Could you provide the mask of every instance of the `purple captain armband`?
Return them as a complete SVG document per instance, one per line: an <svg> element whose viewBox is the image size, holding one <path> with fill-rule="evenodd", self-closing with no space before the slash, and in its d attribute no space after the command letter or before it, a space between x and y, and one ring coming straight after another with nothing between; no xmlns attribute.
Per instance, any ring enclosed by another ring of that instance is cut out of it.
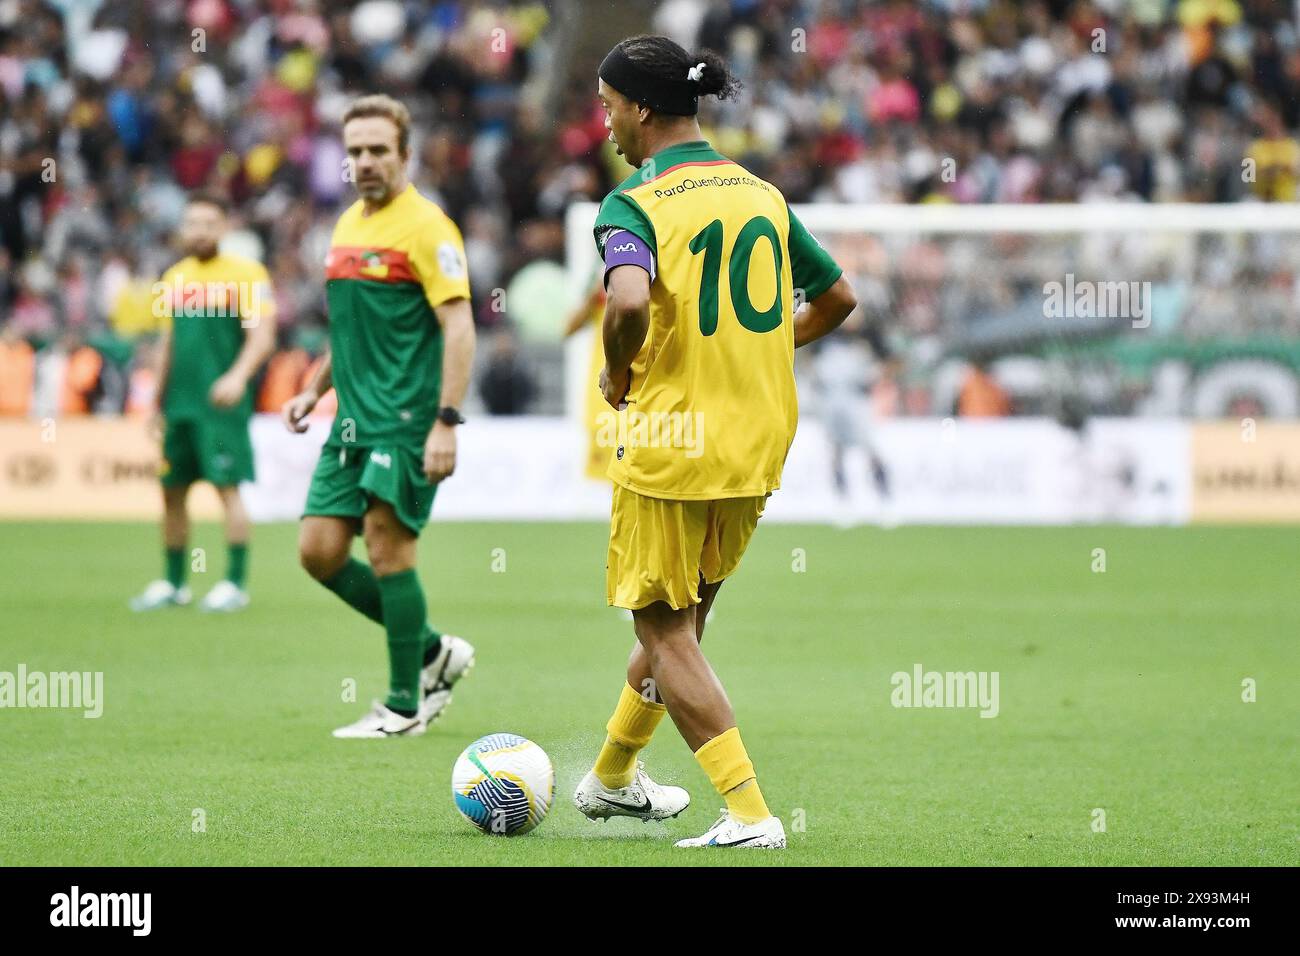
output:
<svg viewBox="0 0 1300 956"><path fill-rule="evenodd" d="M644 240L627 230L619 230L609 235L605 243L605 268L604 279L607 286L609 271L621 265L635 265L647 270L653 282L655 274L654 256Z"/></svg>

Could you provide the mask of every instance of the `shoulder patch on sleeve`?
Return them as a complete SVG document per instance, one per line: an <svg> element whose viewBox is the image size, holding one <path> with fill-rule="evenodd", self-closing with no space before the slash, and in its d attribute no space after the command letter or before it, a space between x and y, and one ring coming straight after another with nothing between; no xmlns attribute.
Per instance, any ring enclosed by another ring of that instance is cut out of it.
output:
<svg viewBox="0 0 1300 956"><path fill-rule="evenodd" d="M460 279L465 277L466 269L464 261L457 244L450 241L442 241L437 248L437 258L439 267L444 276L453 279Z"/></svg>

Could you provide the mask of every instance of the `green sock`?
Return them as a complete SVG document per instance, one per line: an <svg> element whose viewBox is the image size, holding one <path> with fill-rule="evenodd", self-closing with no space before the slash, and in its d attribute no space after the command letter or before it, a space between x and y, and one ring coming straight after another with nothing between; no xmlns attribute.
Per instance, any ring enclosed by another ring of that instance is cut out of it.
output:
<svg viewBox="0 0 1300 956"><path fill-rule="evenodd" d="M226 579L242 589L245 583L246 577L248 547L246 543L230 543L228 547L228 569Z"/></svg>
<svg viewBox="0 0 1300 956"><path fill-rule="evenodd" d="M378 580L370 566L353 558L349 558L348 562L330 579L324 582L324 586L335 593L354 609L378 624L384 624L385 620ZM423 662L427 664L436 657L441 648L441 634L426 624L422 640Z"/></svg>
<svg viewBox="0 0 1300 956"><path fill-rule="evenodd" d="M379 584L370 566L353 558L349 558L347 562L332 578L323 582L324 586L335 593L345 602L360 613L373 621L382 625L384 618Z"/></svg>
<svg viewBox="0 0 1300 956"><path fill-rule="evenodd" d="M378 578L390 657L390 690L386 705L393 710L412 717L420 703L420 676L426 619L426 602L416 573L413 569Z"/></svg>
<svg viewBox="0 0 1300 956"><path fill-rule="evenodd" d="M165 569L166 579L173 587L180 588L184 582L185 576L185 548L165 548Z"/></svg>

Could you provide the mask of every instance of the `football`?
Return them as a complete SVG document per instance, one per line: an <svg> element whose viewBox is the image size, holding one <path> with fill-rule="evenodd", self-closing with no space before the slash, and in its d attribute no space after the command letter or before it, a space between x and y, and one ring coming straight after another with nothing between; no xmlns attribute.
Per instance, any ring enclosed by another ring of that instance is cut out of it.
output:
<svg viewBox="0 0 1300 956"><path fill-rule="evenodd" d="M555 775L551 761L543 749L531 740L511 733L495 733L480 738L466 748L457 760L452 773L453 800L458 811L481 831L494 835L515 836L528 833L541 823L553 802L555 787Z"/></svg>

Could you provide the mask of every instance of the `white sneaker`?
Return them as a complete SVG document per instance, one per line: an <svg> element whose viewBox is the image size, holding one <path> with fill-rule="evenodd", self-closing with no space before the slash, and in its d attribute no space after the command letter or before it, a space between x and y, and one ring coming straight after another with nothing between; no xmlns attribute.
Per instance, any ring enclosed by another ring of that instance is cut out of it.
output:
<svg viewBox="0 0 1300 956"><path fill-rule="evenodd" d="M605 787L593 770L586 775L574 793L574 803L578 810L590 819L605 820L615 816L627 816L645 821L666 819L675 817L688 807L690 800L688 792L680 787L659 785L646 775L643 763L638 760L636 772L632 781L627 787L611 789Z"/></svg>
<svg viewBox="0 0 1300 956"><path fill-rule="evenodd" d="M418 717L426 726L436 720L447 708L451 702L453 686L471 670L475 661L475 648L462 638L452 635L442 635L442 647L437 657L421 670L421 683L422 697Z"/></svg>
<svg viewBox="0 0 1300 956"><path fill-rule="evenodd" d="M222 580L215 585L205 596L200 603L199 609L204 612L234 612L247 607L249 603L249 597L248 592L228 580Z"/></svg>
<svg viewBox="0 0 1300 956"><path fill-rule="evenodd" d="M332 734L335 738L381 738L401 736L418 736L425 732L426 726L419 716L408 718L394 712L381 702L375 700L371 711L354 723L334 730Z"/></svg>
<svg viewBox="0 0 1300 956"><path fill-rule="evenodd" d="M729 847L767 849L780 849L786 847L786 837L782 823L777 817L771 816L752 824L742 823L724 809L720 818L702 836L678 841L674 846L684 848L707 847Z"/></svg>
<svg viewBox="0 0 1300 956"><path fill-rule="evenodd" d="M842 507L836 511L832 517L832 525L839 530L850 530L858 526L860 523L859 519L845 507Z"/></svg>
<svg viewBox="0 0 1300 956"><path fill-rule="evenodd" d="M159 579L149 584L141 594L131 599L129 603L131 610L138 612L150 611L171 606L186 606L192 601L191 590L187 586L176 587L166 580Z"/></svg>

